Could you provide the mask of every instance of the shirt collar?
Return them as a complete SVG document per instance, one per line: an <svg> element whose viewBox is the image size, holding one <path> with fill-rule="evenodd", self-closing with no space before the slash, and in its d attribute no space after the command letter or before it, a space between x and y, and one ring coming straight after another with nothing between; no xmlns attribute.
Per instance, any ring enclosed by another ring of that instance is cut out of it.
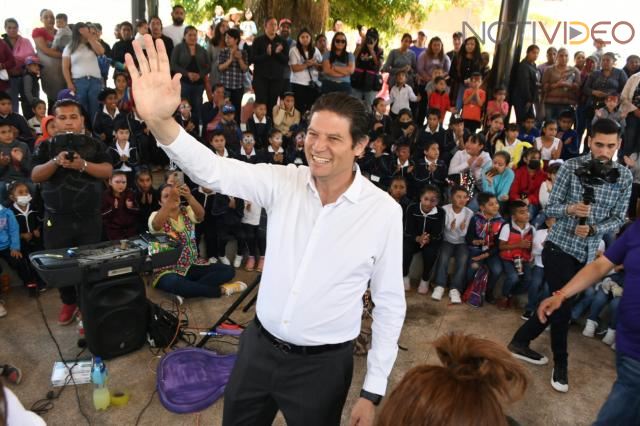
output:
<svg viewBox="0 0 640 426"><path fill-rule="evenodd" d="M409 159L408 161L407 159L404 163L400 163L400 160L398 159L396 159L397 163L398 164L402 166L402 168L407 167L411 166L410 165Z"/></svg>
<svg viewBox="0 0 640 426"><path fill-rule="evenodd" d="M23 210L22 207L17 204L17 202L14 202L13 205L16 210L20 212L20 214L24 215L28 215L30 212L30 203L27 204L26 209L27 210Z"/></svg>
<svg viewBox="0 0 640 426"><path fill-rule="evenodd" d="M103 110L103 112L113 118L116 117L119 113L119 111L117 107L116 106L115 113L112 115L110 114L106 106L107 105L104 105Z"/></svg>
<svg viewBox="0 0 640 426"><path fill-rule="evenodd" d="M434 206L429 212L425 213L422 208L421 204L419 202L419 208L421 213L425 216L433 215L437 213L437 206Z"/></svg>
<svg viewBox="0 0 640 426"><path fill-rule="evenodd" d="M270 144L268 147L268 152L272 153L276 153L276 150L275 152ZM284 149L280 146L277 152L278 153L284 153Z"/></svg>
<svg viewBox="0 0 640 426"><path fill-rule="evenodd" d="M253 119L256 124L265 124L267 123L267 119L266 114L262 119L258 119L256 115L254 113L253 115Z"/></svg>
<svg viewBox="0 0 640 426"><path fill-rule="evenodd" d="M427 132L431 134L434 134L440 131L440 126L438 123L438 126L435 131L432 131L428 125L426 126L425 127L425 132Z"/></svg>
<svg viewBox="0 0 640 426"><path fill-rule="evenodd" d="M241 151L245 156L250 157L256 155L255 147L252 148L251 152L248 153L246 152L244 147L241 147Z"/></svg>
<svg viewBox="0 0 640 426"><path fill-rule="evenodd" d="M355 173L354 179L351 184L344 193L339 196L335 204L338 204L343 197L351 202L355 205L359 200L362 192L363 186L363 180L365 180L361 173L360 166L355 162L353 169ZM319 197L318 191L317 189L309 168L308 167L309 173L307 180L308 187L312 190L315 195Z"/></svg>
<svg viewBox="0 0 640 426"><path fill-rule="evenodd" d="M531 226L528 222L524 229L520 228L516 223L516 222L512 220L511 223L511 225L512 229L513 229L521 233L521 234L524 233L528 232L531 228Z"/></svg>

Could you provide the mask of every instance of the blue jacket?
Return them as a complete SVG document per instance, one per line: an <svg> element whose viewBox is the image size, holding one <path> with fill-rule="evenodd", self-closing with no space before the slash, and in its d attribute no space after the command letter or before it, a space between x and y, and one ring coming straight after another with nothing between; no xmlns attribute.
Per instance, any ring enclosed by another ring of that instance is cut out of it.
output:
<svg viewBox="0 0 640 426"><path fill-rule="evenodd" d="M12 210L4 207L0 205L0 250L8 249L20 251L20 236L18 223Z"/></svg>
<svg viewBox="0 0 640 426"><path fill-rule="evenodd" d="M514 174L513 170L507 167L503 173L494 176L492 185L489 183L486 177L486 173L482 173L482 188L484 192L488 192L493 194L497 197L499 201L503 202L506 201L499 198L505 195L509 197L509 191L513 182L515 174Z"/></svg>

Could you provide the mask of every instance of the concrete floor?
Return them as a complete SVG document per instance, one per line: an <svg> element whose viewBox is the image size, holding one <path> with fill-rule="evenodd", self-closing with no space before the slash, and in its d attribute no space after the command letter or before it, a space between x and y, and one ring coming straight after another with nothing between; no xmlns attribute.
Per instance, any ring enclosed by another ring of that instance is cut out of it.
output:
<svg viewBox="0 0 640 426"><path fill-rule="evenodd" d="M581 336L579 327L572 327L569 339L570 351L570 393L564 394L556 393L550 386L551 365L540 367L527 365L531 379L525 399L507 408L507 413L524 425L584 425L591 424L610 389L615 377L614 352L598 340ZM499 311L492 305L477 309L466 306L448 306L447 301L435 302L412 291L407 296L408 307L407 316L400 342L408 350L400 352L390 378L391 386L395 385L410 368L421 363L437 363L437 356L428 343L444 333L455 331L469 333L505 344L521 323L519 310ZM22 288L15 288L5 298L9 316L0 320L0 361L13 363L22 368L24 376L21 385L10 387L27 407L45 396L50 389L50 378L53 363L58 357L55 347L44 326L35 301L28 298ZM96 413L92 404L92 385L77 386L81 405L93 425L133 425L140 411L146 404L155 387L155 368L157 361L146 346L135 352L107 362L112 387L128 389L132 395L128 406ZM222 400L199 414L179 415L168 412L161 405L156 395L140 421L141 425L192 425L196 424L221 425ZM78 354L76 326L60 327L55 322L59 307L58 292L50 290L42 295L41 300L48 320L65 356L71 358ZM43 417L49 425L86 425L79 411L73 387L69 387ZM216 300L191 300L186 303L190 310L191 326L204 327L212 324L234 299L230 297ZM348 424L349 413L361 387L366 366L364 358L356 357L354 379L343 415L343 424ZM543 334L532 346L550 356L548 332ZM166 295L153 289L148 289L148 297L157 302L170 300ZM234 347L220 343L209 345L223 354L234 351ZM254 314L251 310L247 315L238 312L234 318L238 321L249 321ZM254 275L239 271L238 278L249 282ZM281 416L274 424L281 425L285 424Z"/></svg>

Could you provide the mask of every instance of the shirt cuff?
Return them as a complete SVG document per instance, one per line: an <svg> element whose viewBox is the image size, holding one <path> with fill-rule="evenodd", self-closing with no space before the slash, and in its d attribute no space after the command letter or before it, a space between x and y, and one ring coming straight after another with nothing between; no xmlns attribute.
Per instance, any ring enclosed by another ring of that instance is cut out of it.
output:
<svg viewBox="0 0 640 426"><path fill-rule="evenodd" d="M179 157L185 153L189 151L189 139L191 136L180 125L180 130L174 141L167 145L158 142L157 144L171 159Z"/></svg>
<svg viewBox="0 0 640 426"><path fill-rule="evenodd" d="M383 396L385 395L387 384L387 378L383 377L376 377L370 374L367 374L364 381L363 389L371 393Z"/></svg>

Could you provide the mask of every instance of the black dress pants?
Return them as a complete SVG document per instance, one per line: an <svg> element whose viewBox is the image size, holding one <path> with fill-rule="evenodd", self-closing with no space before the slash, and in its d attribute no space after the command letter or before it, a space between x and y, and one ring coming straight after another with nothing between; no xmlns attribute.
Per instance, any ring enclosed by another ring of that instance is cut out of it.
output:
<svg viewBox="0 0 640 426"><path fill-rule="evenodd" d="M337 349L311 355L287 353L275 347L253 321L243 332L240 342L237 361L224 394L223 426L239 425L264 426L271 425L278 410L282 411L287 424L291 426L339 426L342 411L351 382L353 367L353 345L349 344Z"/></svg>
<svg viewBox="0 0 640 426"><path fill-rule="evenodd" d="M553 243L546 242L542 254L545 279L549 286L550 293L560 290L584 265L572 256L566 253ZM567 341L571 311L571 301L567 300L561 307L550 316L547 320L551 328L551 343L555 364L566 366L568 361ZM513 338L514 343L527 346L544 331L547 325L540 322L536 313L516 332Z"/></svg>

